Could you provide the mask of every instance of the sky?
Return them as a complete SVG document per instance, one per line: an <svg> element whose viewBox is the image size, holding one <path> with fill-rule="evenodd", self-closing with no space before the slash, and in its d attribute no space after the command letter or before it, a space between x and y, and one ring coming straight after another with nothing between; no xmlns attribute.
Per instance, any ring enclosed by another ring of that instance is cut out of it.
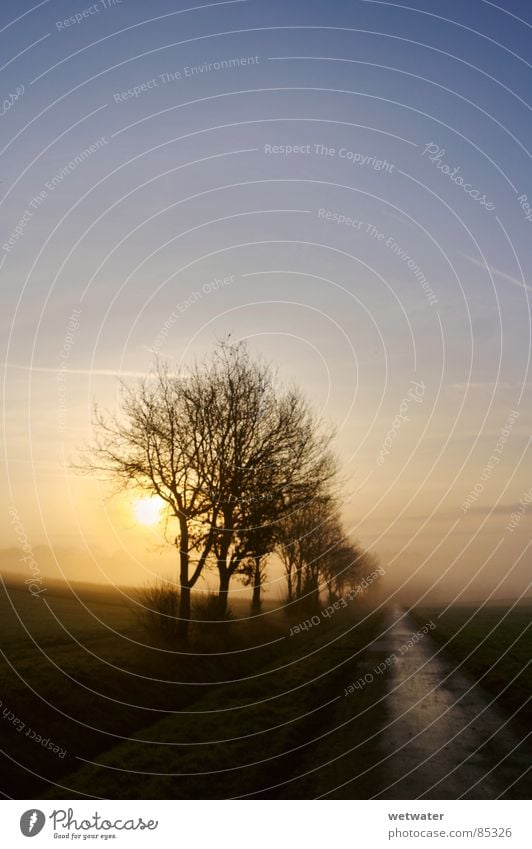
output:
<svg viewBox="0 0 532 849"><path fill-rule="evenodd" d="M90 441L92 403L114 409L118 374L131 379L148 371L157 352L177 367L209 352L217 339L229 332L279 367L280 379L298 384L324 418L337 427L337 448L346 482L344 518L348 530L381 557L387 587L417 600L516 597L529 592L530 554L531 291L532 173L529 150L532 19L528 2L411 0L415 4L366 1L268 2L257 0L192 4L167 1L2 2L0 17L2 99L0 149L3 435L0 567L26 574L20 546L30 544L44 573L79 579L132 584L174 567L158 528L145 528L135 519L130 496L111 497L109 487L70 468L77 449ZM282 593L276 582L268 589L272 598Z"/></svg>

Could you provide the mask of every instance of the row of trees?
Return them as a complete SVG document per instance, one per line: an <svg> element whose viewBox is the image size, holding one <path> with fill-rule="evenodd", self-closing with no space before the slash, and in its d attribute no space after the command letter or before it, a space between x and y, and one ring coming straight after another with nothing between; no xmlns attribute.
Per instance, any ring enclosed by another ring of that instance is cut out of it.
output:
<svg viewBox="0 0 532 849"><path fill-rule="evenodd" d="M224 618L231 581L236 575L253 587L253 610L260 610L260 598L268 556L277 551L285 567L289 602L306 597L317 601L324 585L337 594L360 566L362 553L344 537L335 496L338 467L331 449L332 434L295 387L279 389L272 366L252 357L245 343L233 344L226 340L218 344L212 356L182 374L173 373L166 363L158 362L153 372L134 386L122 383L117 411L112 415L95 408L95 443L84 456L80 467L91 473L101 473L115 481L119 488L159 496L166 504L169 530L174 521L179 533L170 535L179 552L179 577L180 593L178 634L186 640L191 616L191 592L206 567L218 569L218 615Z"/></svg>
<svg viewBox="0 0 532 849"><path fill-rule="evenodd" d="M294 511L281 522L278 549L285 571L288 602L303 601L308 609L319 607L321 590L326 587L331 600L340 597L355 584L362 568L370 570L375 566L372 556L362 550L347 537L342 527L338 504L330 494L320 494L301 510Z"/></svg>

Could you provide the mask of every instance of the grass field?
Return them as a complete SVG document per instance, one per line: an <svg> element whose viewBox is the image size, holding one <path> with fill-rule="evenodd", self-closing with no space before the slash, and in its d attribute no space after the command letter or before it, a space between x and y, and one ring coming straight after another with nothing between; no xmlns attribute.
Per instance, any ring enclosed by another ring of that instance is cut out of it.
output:
<svg viewBox="0 0 532 849"><path fill-rule="evenodd" d="M356 605L292 637L290 630L297 620L272 611L263 619L204 627L189 652L176 652L142 628L128 595L135 594L87 585L73 588L50 584L45 598L34 598L21 584L6 585L1 598L1 703L0 744L3 751L2 792L11 797L197 798L270 797L312 798L361 770L365 778L348 784L345 798L366 798L387 780L379 771L379 733L387 718L385 675L347 699L341 697L344 686L364 672L366 646L378 638L384 615ZM507 716L516 713L516 721L524 723L525 705L531 693L532 605L488 607L423 608L414 612L420 623L432 620L438 625L431 635L491 693ZM347 746L356 753L351 759L342 758ZM372 665L381 659L373 646Z"/></svg>
<svg viewBox="0 0 532 849"><path fill-rule="evenodd" d="M330 704L342 690L344 680L356 677L357 656L378 630L379 618L362 610L350 611L348 619L325 620L304 636L288 636L292 622L283 615L268 616L268 624L231 625L231 641L219 641L219 652L210 650L217 642L212 636L198 653L176 654L149 638L140 627L132 609L119 594L81 588L78 597L68 590L51 587L44 601L13 585L2 598L2 719L0 734L4 754L4 793L17 798L82 795L121 798L212 798L245 795L290 779L302 765L312 769L312 740L329 729L332 718ZM361 738L377 727L378 718L369 713L359 730ZM369 695L360 695L360 709Z"/></svg>

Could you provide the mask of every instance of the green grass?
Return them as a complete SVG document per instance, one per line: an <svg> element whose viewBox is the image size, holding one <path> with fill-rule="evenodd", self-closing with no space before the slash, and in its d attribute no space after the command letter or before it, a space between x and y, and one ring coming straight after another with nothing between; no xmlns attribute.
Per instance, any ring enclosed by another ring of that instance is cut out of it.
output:
<svg viewBox="0 0 532 849"><path fill-rule="evenodd" d="M207 637L189 653L172 653L141 629L136 615L120 594L92 587L79 588L79 599L64 587L50 586L45 600L32 598L27 589L12 585L0 603L2 623L0 677L3 716L0 728L5 793L16 798L63 798L91 796L107 798L198 798L267 797L312 798L362 772L363 778L345 785L345 798L366 798L383 782L378 768L379 734L386 708L374 709L386 689L385 676L348 698L342 698L344 684L357 679L364 666L365 647L378 634L381 617L355 606L294 637L288 636L293 621L279 613L245 623L231 622L221 639L214 624L207 627ZM458 606L443 612L440 607L415 610L420 623L431 619L438 624L432 635L495 697L508 714L520 709L532 690L532 674L529 663L532 646L531 606L481 608ZM67 752L64 759L25 735L28 728ZM12 712L25 729L21 732L10 717ZM343 757L347 740L353 756Z"/></svg>
<svg viewBox="0 0 532 849"><path fill-rule="evenodd" d="M16 798L69 797L74 793L116 798L212 798L244 795L291 777L308 758L314 736L327 730L332 714L323 706L342 690L344 679L356 677L356 663L350 657L364 647L377 625L375 617L341 638L342 630L356 621L325 621L309 633L288 638L291 621L281 615L268 616L266 621L230 625L233 653L209 653L217 646L211 632L208 645L199 647L204 653L172 654L142 631L133 612L120 596L93 588L80 590L80 600L64 588L50 586L45 603L19 586L10 586L0 601L2 623L0 677L2 707L7 713L0 723L0 745L3 751L4 792ZM63 759L25 735L28 728L67 752ZM210 773L210 775L178 778L167 773ZM82 766L90 760L106 766ZM9 717L12 712L23 731ZM166 774L142 777L145 772ZM158 746L137 741L157 741Z"/></svg>
<svg viewBox="0 0 532 849"><path fill-rule="evenodd" d="M263 674L248 681L222 687L193 703L193 713L168 717L142 730L136 737L149 742L132 741L115 747L101 756L96 764L87 765L65 781L73 792L81 795L95 793L104 797L135 798L232 798L247 795L274 797L283 791L264 789L286 781L302 767L308 768L314 737L327 731L334 715L327 703L340 694L346 677L355 674L356 664L352 659L354 653L365 646L375 633L379 618L373 617L344 636L338 624L320 630L297 646L297 639L289 641L277 653L277 660L261 670ZM364 734L371 723L366 723Z"/></svg>

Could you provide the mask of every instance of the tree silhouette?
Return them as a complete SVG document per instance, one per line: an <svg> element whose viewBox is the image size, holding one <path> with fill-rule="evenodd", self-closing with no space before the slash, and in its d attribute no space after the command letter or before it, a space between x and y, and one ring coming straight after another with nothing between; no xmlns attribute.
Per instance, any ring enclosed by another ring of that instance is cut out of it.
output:
<svg viewBox="0 0 532 849"><path fill-rule="evenodd" d="M323 489L336 473L336 464L330 450L331 436L296 389L277 390L271 366L251 357L246 344L221 341L210 357L182 374L174 374L165 363L157 362L153 372L132 386L122 381L117 412L110 414L94 410L95 441L76 466L90 473L102 473L119 488L157 495L166 503L168 521L176 520L179 532L174 541L179 551L180 604L178 633L186 641L191 613L191 591L208 563L214 561L219 575L219 614L224 617L231 578L253 557L263 558L271 549L282 519L311 502L314 493Z"/></svg>

